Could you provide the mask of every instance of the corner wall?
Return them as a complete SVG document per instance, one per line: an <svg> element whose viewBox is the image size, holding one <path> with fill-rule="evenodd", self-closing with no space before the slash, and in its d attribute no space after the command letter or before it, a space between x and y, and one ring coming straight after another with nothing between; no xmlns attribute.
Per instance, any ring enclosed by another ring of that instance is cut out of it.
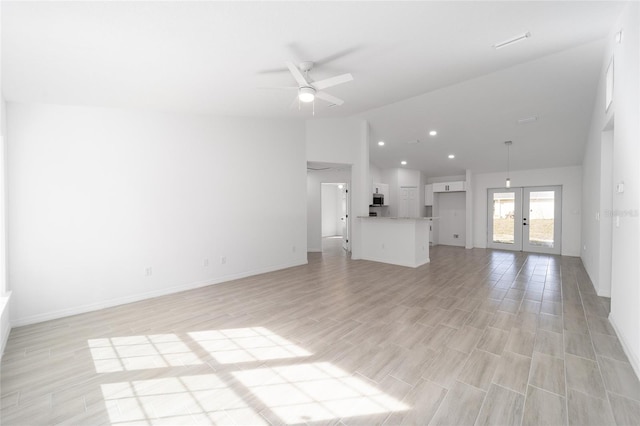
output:
<svg viewBox="0 0 640 426"><path fill-rule="evenodd" d="M640 138L640 5L636 2L630 2L608 36L595 105L583 163L583 174L585 182L583 205L585 213L582 225L584 240L581 256L586 269L595 287L601 294L606 286L603 275L606 271L606 262L611 258L611 308L610 319L636 372L640 377L640 262L640 146L638 142ZM605 178L602 166L609 160L602 153L603 131L607 130L613 124L612 188L613 192L611 211L602 211L606 206L606 190L600 184ZM613 102L606 113L604 97L606 72L612 57L614 62ZM609 214L613 222L610 254L606 243L607 229L602 223ZM622 29L623 38L621 43L616 43L615 34ZM625 190L619 193L613 189L622 182Z"/></svg>
<svg viewBox="0 0 640 426"><path fill-rule="evenodd" d="M371 193L371 183L369 171L369 125L364 119L314 119L306 122L306 133L307 161L351 165L350 192L351 240L352 260L360 259L361 250L360 223L358 216L368 216Z"/></svg>
<svg viewBox="0 0 640 426"><path fill-rule="evenodd" d="M7 141L6 108L6 103L3 95L1 70L2 68L2 57L1 50L2 42L0 33L0 358L1 360L11 329L10 317L11 297L11 292L9 291L7 277L7 245L6 222L7 218L6 187L6 147ZM0 2L0 22L2 15L2 2Z"/></svg>
<svg viewBox="0 0 640 426"><path fill-rule="evenodd" d="M99 108L8 103L9 156L9 276L13 295L12 316L13 326L37 322L306 263L305 144L304 123L285 120L225 119L202 115L188 115Z"/></svg>

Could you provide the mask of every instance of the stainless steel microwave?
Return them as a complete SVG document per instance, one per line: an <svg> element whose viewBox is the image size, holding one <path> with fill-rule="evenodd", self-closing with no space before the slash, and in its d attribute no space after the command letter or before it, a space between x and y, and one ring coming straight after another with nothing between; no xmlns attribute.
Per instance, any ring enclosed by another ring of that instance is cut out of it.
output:
<svg viewBox="0 0 640 426"><path fill-rule="evenodd" d="M384 205L384 195L382 194L377 193L373 194L373 205Z"/></svg>

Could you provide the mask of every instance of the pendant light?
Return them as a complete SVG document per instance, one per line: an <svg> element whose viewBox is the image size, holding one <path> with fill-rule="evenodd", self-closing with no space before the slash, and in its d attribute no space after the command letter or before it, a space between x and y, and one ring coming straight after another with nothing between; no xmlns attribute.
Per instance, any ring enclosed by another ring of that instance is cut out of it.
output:
<svg viewBox="0 0 640 426"><path fill-rule="evenodd" d="M509 176L510 166L510 148L512 144L512 141L506 141L504 142L507 147L507 175L505 183L505 187L508 188L512 187L511 186L511 181Z"/></svg>

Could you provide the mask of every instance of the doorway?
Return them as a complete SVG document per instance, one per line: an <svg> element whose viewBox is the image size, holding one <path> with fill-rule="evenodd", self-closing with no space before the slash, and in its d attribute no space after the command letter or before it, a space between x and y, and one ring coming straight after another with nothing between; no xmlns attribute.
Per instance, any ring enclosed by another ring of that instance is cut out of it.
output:
<svg viewBox="0 0 640 426"><path fill-rule="evenodd" d="M322 251L325 253L344 254L350 251L350 223L349 219L350 201L348 183L321 183L321 211Z"/></svg>
<svg viewBox="0 0 640 426"><path fill-rule="evenodd" d="M540 187L488 189L488 247L490 248L551 254L561 254L561 219L562 191L561 186L542 186Z"/></svg>

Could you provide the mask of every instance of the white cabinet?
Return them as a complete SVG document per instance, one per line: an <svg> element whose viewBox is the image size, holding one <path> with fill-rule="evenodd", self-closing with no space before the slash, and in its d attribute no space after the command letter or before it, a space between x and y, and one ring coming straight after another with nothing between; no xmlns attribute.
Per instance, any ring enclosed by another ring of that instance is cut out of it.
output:
<svg viewBox="0 0 640 426"><path fill-rule="evenodd" d="M373 183L372 194L382 194L384 198L384 204L382 205L388 205L389 199L389 186L388 184L380 183Z"/></svg>
<svg viewBox="0 0 640 426"><path fill-rule="evenodd" d="M444 192L454 192L465 191L466 189L465 181L456 181L452 182L433 183L433 193Z"/></svg>
<svg viewBox="0 0 640 426"><path fill-rule="evenodd" d="M432 206L434 197L433 194L434 192L432 183L431 184L425 185L425 205L428 206Z"/></svg>

